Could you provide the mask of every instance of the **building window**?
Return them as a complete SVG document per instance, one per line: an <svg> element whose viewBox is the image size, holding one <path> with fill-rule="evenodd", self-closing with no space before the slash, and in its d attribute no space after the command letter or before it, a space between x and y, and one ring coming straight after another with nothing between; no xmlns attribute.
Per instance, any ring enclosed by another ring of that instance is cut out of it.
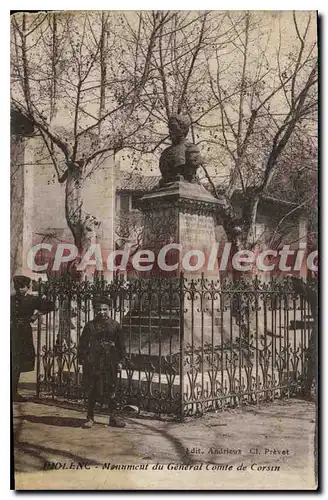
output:
<svg viewBox="0 0 328 500"><path fill-rule="evenodd" d="M132 194L132 199L131 206L133 210L137 210L139 209L138 206L138 200L143 196L139 194Z"/></svg>
<svg viewBox="0 0 328 500"><path fill-rule="evenodd" d="M126 213L128 213L130 210L130 198L131 198L130 194L123 194L121 195L120 204L120 211Z"/></svg>

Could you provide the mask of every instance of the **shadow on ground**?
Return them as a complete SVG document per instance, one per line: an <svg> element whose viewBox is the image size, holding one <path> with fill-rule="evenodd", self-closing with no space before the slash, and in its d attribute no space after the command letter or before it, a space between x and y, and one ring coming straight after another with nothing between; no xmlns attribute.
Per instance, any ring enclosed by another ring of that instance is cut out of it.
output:
<svg viewBox="0 0 328 500"><path fill-rule="evenodd" d="M15 418L25 421L28 421L33 423L42 424L61 427L70 427L77 428L81 427L84 422L85 422L85 418L64 417L54 416L47 416L25 415L21 415Z"/></svg>

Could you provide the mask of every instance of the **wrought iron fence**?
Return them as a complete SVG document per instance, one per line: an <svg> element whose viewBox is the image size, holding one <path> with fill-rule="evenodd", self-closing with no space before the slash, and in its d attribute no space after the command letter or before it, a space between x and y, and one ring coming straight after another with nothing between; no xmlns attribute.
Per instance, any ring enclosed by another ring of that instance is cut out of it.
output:
<svg viewBox="0 0 328 500"><path fill-rule="evenodd" d="M128 403L158 414L174 414L181 417L201 413L210 410L290 396L300 389L305 375L309 342L314 323L307 301L295 293L292 281L287 278L264 283L257 279L250 281L240 279L238 283L210 281L204 278L188 279L182 276L175 278L142 278L126 281L118 278L110 283L100 279L94 281L74 282L66 277L41 284L39 294L57 302L56 310L39 319L37 334L37 396L59 397L83 403L82 367L78 363L77 348L84 325L93 318L92 299L98 295L107 295L112 301L111 315L122 325L127 347L127 355L120 373L117 396L121 405Z"/></svg>

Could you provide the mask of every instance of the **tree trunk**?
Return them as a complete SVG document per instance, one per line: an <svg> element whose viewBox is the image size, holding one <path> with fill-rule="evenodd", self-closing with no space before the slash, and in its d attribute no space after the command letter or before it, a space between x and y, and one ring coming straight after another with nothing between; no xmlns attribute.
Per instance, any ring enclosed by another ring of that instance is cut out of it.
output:
<svg viewBox="0 0 328 500"><path fill-rule="evenodd" d="M73 164L69 164L67 172L67 177L65 189L65 206L66 220L74 238L74 243L78 249L79 255L79 259L83 256L90 246L91 244L96 242L97 233L100 223L98 219L85 211L83 208L83 191L85 179L85 171L84 166Z"/></svg>
<svg viewBox="0 0 328 500"><path fill-rule="evenodd" d="M257 215L258 206L260 197L257 193L250 198L245 199L242 207L243 211L243 215L240 223L235 217L234 210L231 201L227 198L227 208L222 217L222 223L228 240L231 244L231 256L235 255L239 251L252 249L254 242L254 231ZM239 292L234 299L232 307L232 312L240 329L241 337L248 341L247 326L247 316L249 312L248 302L243 294ZM251 279L248 273L237 270L232 266L232 282L237 283L242 279L248 281Z"/></svg>
<svg viewBox="0 0 328 500"><path fill-rule="evenodd" d="M246 249L252 249L254 245L255 241L255 226L257 218L258 207L260 200L260 196L256 195L249 203L249 209L245 215L245 233L243 241L244 247Z"/></svg>

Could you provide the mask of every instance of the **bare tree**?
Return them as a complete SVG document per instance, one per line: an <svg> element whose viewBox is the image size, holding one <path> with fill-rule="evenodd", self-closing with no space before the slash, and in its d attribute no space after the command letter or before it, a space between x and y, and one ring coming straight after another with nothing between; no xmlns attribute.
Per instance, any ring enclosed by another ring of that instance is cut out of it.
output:
<svg viewBox="0 0 328 500"><path fill-rule="evenodd" d="M178 12L161 30L153 55L152 94L144 96L142 104L160 121L166 122L169 114L182 112L189 115L192 123L191 132L193 141L202 149L206 162L203 166L205 175L215 195L222 195L222 180L227 201L226 213L220 215L228 238L236 247L250 247L256 243L254 232L260 200L269 193L273 180L279 173L287 170L295 159L291 145L305 145L312 136L312 158L317 150L315 135L317 104L317 62L315 17L313 13L291 13L287 23L287 15L265 16L252 12L235 13L225 12L185 13ZM242 216L237 222L230 198L239 189L243 198L243 211ZM157 147L167 138L161 128ZM151 112L150 104L156 102Z"/></svg>
<svg viewBox="0 0 328 500"><path fill-rule="evenodd" d="M315 130L317 99L317 59L315 38L313 31L315 20L311 13L290 13L288 29L282 24L287 15L267 18L253 12L207 12L159 11L155 12L117 13L40 14L36 16L16 15L12 17L12 99L15 107L34 124L52 161L59 182L66 183L66 219L80 249L86 249L100 222L83 210L83 188L85 180L109 156L126 149L137 155L158 154L167 137L166 124L170 113L179 112L188 114L192 122L191 132L193 141L199 145L205 157L204 172L214 194L222 194L218 187L224 179L228 210L220 216L229 239L237 248L241 243L248 247L254 244L254 230L260 201L268 192L278 174L290 168L292 144L304 144ZM232 194L239 189L244 200L242 217L237 221L231 203ZM316 152L315 137L312 146Z"/></svg>
<svg viewBox="0 0 328 500"><path fill-rule="evenodd" d="M131 244L130 257L133 256L135 252L142 248L143 237L144 221L144 216L141 212L137 211L133 211L131 212L119 212L116 222L115 232L116 234L116 243L119 249L123 249L126 244Z"/></svg>
<svg viewBox="0 0 328 500"><path fill-rule="evenodd" d="M136 38L131 43L123 38L130 22L129 17L119 13L83 12L85 13L41 14L36 15L16 14L11 17L12 41L12 102L15 110L27 118L33 124L54 167L58 182L65 183L66 200L65 204L66 220L79 250L83 253L97 233L100 222L91 214L86 213L83 207L83 189L85 181L107 158L133 143L147 120L144 110L140 111L139 102L148 80L153 49L162 26L170 18L170 14L142 13L132 20L140 29L136 28Z"/></svg>
<svg viewBox="0 0 328 500"><path fill-rule="evenodd" d="M167 122L170 115L174 113L184 113L190 116L192 123L196 124L207 116L217 104L209 103L208 99L204 94L204 86L208 81L206 61L213 56L215 49L222 46L236 38L235 30L243 29L242 24L245 14L241 13L236 14L232 25L228 25L226 21L228 14L224 12L193 11L187 12L175 11L166 23L162 23L159 36L154 47L151 60L150 84L147 91L144 95L141 104L146 111L150 113L152 118L147 125L147 143L140 144L140 150L154 153L168 137L167 132ZM158 130L154 132L153 127L154 119L158 126ZM192 136L195 141L194 126L192 128ZM165 12L159 12L160 17L166 16Z"/></svg>
<svg viewBox="0 0 328 500"><path fill-rule="evenodd" d="M317 103L317 65L316 42L308 36L312 20L312 14L307 14L307 19L302 19L302 25L297 19L295 13L291 14L294 33L293 43L289 52L282 52L284 40L280 25L275 61L268 56L268 49L273 33L269 31L261 40L258 28L253 28L256 21L253 14L248 13L245 19L245 30L234 45L240 56L238 68L230 72L230 65L223 62L219 50L216 51L215 75L209 66L209 80L213 96L219 106L220 119L217 130L222 138L220 145L230 165L230 172L226 195L229 200L236 189L240 189L245 201L241 222L241 241L246 248L255 243L254 230L260 200L266 195L277 172L289 168L294 159L290 153L290 144L298 138L298 143L306 140L315 127ZM234 240L233 226L228 215L225 222L228 237Z"/></svg>

